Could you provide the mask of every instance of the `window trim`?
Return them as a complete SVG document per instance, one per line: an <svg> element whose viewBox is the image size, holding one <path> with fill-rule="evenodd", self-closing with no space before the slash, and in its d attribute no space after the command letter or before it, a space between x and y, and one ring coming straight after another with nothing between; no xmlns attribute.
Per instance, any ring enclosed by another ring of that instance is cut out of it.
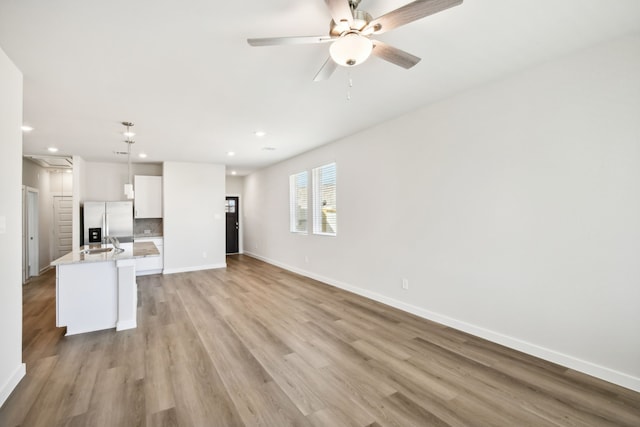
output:
<svg viewBox="0 0 640 427"><path fill-rule="evenodd" d="M320 171L326 167L333 166L334 170L334 186L336 213L337 214L337 163L335 161L313 168L311 173L312 181L312 233L315 235L324 236L337 237L337 216L335 220L335 232L328 232L322 231L322 206L321 208L322 199L320 183Z"/></svg>

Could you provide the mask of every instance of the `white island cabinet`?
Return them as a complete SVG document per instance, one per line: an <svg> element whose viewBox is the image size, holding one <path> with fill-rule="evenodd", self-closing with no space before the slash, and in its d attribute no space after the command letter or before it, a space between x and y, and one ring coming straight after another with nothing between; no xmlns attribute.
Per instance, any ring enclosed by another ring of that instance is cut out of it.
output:
<svg viewBox="0 0 640 427"><path fill-rule="evenodd" d="M52 262L56 269L56 327L67 327L66 335L70 335L106 329L114 328L118 331L137 327L136 311L137 307L137 290L135 264L137 258L157 257L159 253L153 242L120 244L125 251L117 254L108 244L93 248L93 253L86 253L87 246L80 251L70 253Z"/></svg>

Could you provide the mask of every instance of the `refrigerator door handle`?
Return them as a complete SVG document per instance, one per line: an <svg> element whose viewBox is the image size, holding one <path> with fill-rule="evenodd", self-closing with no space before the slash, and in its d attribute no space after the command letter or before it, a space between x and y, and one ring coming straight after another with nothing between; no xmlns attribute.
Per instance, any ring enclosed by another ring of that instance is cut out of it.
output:
<svg viewBox="0 0 640 427"><path fill-rule="evenodd" d="M104 230L103 239L103 240L105 244L107 240L106 239L109 235L109 229L108 218L108 214L104 213L103 216L103 232Z"/></svg>

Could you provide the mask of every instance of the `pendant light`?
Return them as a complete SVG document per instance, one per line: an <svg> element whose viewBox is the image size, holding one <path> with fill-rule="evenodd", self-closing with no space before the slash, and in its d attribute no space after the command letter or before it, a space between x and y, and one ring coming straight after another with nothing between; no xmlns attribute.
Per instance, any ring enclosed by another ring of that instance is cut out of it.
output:
<svg viewBox="0 0 640 427"><path fill-rule="evenodd" d="M136 142L133 139L134 133L129 129L135 125L130 122L122 122L123 125L126 126L126 132L123 134L128 138L123 142L127 143L127 151L128 173L127 182L124 186L124 195L129 199L134 199L134 191L132 182L131 167L131 145Z"/></svg>

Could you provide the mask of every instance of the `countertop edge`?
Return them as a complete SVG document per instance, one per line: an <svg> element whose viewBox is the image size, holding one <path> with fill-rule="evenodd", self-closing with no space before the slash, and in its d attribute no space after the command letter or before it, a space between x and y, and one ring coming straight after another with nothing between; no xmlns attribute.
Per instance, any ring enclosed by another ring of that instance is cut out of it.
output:
<svg viewBox="0 0 640 427"><path fill-rule="evenodd" d="M80 251L75 252L71 252L51 262L51 266L105 262L113 262L121 260L160 256L160 253L154 242L146 241L148 242L142 242L124 243L120 245L126 250L120 254L106 253L89 255L82 253L82 250L87 249L88 245L81 247ZM101 247L114 247L111 245L101 245Z"/></svg>

